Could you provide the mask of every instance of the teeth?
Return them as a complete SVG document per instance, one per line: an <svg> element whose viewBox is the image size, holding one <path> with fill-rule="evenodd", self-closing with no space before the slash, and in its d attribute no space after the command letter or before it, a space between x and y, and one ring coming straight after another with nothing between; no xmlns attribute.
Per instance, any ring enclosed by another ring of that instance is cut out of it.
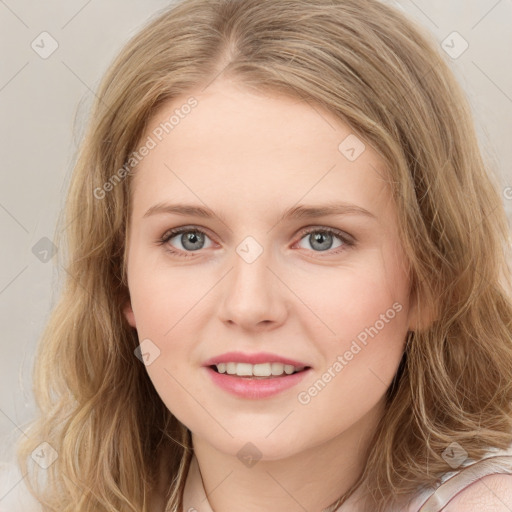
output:
<svg viewBox="0 0 512 512"><path fill-rule="evenodd" d="M305 367L295 367L292 365L285 365L281 363L271 362L273 363L263 363L254 365L246 363L227 362L229 363L218 363L216 366L219 373L227 373L227 374L248 377L254 376L259 377L279 376L284 373L289 375L297 371L301 371Z"/></svg>

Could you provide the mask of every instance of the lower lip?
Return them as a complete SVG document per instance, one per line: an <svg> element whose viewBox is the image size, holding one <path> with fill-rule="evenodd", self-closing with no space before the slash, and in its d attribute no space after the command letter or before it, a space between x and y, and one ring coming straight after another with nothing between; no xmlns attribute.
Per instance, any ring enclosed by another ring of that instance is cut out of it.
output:
<svg viewBox="0 0 512 512"><path fill-rule="evenodd" d="M219 373L209 367L204 367L215 384L226 391L239 397L250 399L261 399L273 396L296 385L310 372L311 368L289 375L265 378L250 378L233 375Z"/></svg>

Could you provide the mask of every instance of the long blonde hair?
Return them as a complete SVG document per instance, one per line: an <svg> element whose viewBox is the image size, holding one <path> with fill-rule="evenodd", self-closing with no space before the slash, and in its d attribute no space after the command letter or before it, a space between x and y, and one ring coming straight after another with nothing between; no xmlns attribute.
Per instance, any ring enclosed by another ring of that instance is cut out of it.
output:
<svg viewBox="0 0 512 512"><path fill-rule="evenodd" d="M435 317L422 329L409 333L401 365L387 394L387 408L367 455L367 464L357 483L328 509L333 510L347 499L358 485L366 484L380 510L437 482L451 468L442 453L453 442L460 444L472 459L480 459L489 447L506 448L512 441L512 314L508 227L496 180L482 159L468 102L446 60L430 35L398 11L377 0L184 0L163 11L126 45L102 81L72 177L62 221L67 236L57 244L66 257L64 287L38 345L34 377L34 391L40 413L18 445L18 460L30 489L48 511L70 512L103 511L148 512L148 497L156 485L164 451L168 511L180 511L183 489L192 453L190 431L175 418L156 393L143 364L133 354L140 341L123 316L122 306L128 298L125 262L132 173L120 172L143 137L149 120L165 102L212 82L221 74L257 91L285 93L330 110L387 162L402 240L412 269L412 297L424 308L433 307ZM59 456L46 470L28 462L33 449L47 441Z"/></svg>

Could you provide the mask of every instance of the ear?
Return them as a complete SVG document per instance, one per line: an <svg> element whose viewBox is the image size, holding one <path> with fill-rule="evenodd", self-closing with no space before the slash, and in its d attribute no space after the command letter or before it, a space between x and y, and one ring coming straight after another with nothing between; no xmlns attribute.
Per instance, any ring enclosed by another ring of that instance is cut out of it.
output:
<svg viewBox="0 0 512 512"><path fill-rule="evenodd" d="M130 300L128 298L128 300L123 308L123 313L128 323L131 327L136 328L136 322L134 313L131 304Z"/></svg>
<svg viewBox="0 0 512 512"><path fill-rule="evenodd" d="M419 294L412 292L410 296L408 319L409 322L408 331L423 331L428 329L438 318L438 313L434 304L430 304L423 297L419 297Z"/></svg>

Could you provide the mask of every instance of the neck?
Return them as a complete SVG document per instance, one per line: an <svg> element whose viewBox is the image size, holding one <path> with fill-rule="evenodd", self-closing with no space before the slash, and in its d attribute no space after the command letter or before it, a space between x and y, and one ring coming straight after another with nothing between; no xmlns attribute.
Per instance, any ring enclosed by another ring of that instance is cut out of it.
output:
<svg viewBox="0 0 512 512"><path fill-rule="evenodd" d="M286 458L275 460L261 459L251 467L245 466L235 455L223 453L192 433L192 441L198 470L197 478L201 479L207 498L207 504L198 510L208 512L260 512L264 510L268 512L280 512L284 510L291 512L321 512L349 490L357 481L364 469L366 455L382 412L382 403L346 431L320 444L294 454ZM362 498L362 488L358 489L339 510L345 512L362 512L370 509ZM185 503L185 512L192 505Z"/></svg>

